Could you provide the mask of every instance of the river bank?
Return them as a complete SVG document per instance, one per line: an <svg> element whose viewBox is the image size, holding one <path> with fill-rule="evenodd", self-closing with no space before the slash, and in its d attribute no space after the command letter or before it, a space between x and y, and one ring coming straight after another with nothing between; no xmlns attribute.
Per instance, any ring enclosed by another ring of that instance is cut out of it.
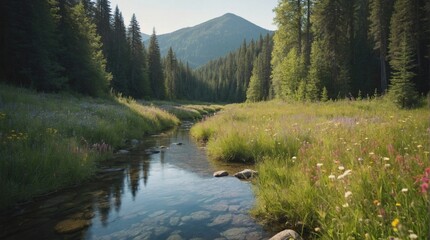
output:
<svg viewBox="0 0 430 240"><path fill-rule="evenodd" d="M428 237L430 217L429 210L428 179L430 175L430 127L428 106L412 110L399 110L390 102L383 99L368 99L360 101L344 101L321 103L299 103L271 102L229 105L220 114L195 125L191 130L191 134L198 140L207 141L207 149L210 156L217 161L232 162L255 162L259 175L255 182L256 205L252 213L267 226L278 226L278 231L287 228L294 229L308 238L329 239L380 239L397 238L424 239Z"/></svg>
<svg viewBox="0 0 430 240"><path fill-rule="evenodd" d="M96 172L98 162L112 157L113 153L122 147L127 146L132 139L140 140L146 135L160 132L179 124L180 120L177 116L151 103L142 104L131 99L113 97L109 99L97 99L76 95L64 94L43 94L24 89L1 85L0 92L0 153L1 157L0 166L0 207L5 208L18 202L25 201L33 197L53 191L88 180ZM184 110L195 111L193 107L181 106Z"/></svg>

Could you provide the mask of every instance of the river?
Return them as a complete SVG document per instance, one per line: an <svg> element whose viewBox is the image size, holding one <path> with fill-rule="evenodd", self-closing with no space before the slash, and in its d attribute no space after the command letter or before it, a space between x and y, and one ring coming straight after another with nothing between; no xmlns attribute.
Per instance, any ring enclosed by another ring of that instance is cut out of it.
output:
<svg viewBox="0 0 430 240"><path fill-rule="evenodd" d="M186 122L176 129L159 135L148 137L135 149L128 154L120 155L103 163L103 169L90 182L55 193L0 215L0 239L167 239L171 240L190 239L267 239L269 234L249 216L249 211L255 202L250 183L231 177L216 178L212 177L213 172L222 168L232 173L247 167L235 165L219 165L208 160L205 149L194 142L188 133L192 123ZM66 228L69 233L58 234L60 228ZM146 153L149 148L161 152L152 154ZM84 228L74 225L84 225Z"/></svg>

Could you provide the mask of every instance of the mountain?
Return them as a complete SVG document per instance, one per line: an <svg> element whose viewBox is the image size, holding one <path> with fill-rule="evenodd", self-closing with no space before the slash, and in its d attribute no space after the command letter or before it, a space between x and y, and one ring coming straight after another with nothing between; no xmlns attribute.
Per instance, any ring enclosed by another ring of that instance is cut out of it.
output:
<svg viewBox="0 0 430 240"><path fill-rule="evenodd" d="M220 17L208 21L195 26L181 29L174 32L157 36L159 43L162 57L166 55L169 47L172 47L178 59L189 63L190 67L196 68L205 64L211 60L224 56L230 52L235 50L240 47L245 38L248 43L252 39L258 40L261 35L265 35L272 32L260 27L234 14L228 13ZM144 44L148 47L148 41Z"/></svg>

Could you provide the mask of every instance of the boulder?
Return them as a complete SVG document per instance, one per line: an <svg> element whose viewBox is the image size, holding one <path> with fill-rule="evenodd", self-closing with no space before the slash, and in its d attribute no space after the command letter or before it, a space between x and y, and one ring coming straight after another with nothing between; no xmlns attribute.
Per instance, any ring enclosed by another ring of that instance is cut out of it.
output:
<svg viewBox="0 0 430 240"><path fill-rule="evenodd" d="M235 174L233 175L236 177L243 180L246 180L258 175L258 172L250 169L246 169L242 171Z"/></svg>
<svg viewBox="0 0 430 240"><path fill-rule="evenodd" d="M127 150L119 150L118 149L117 154L127 154L130 152Z"/></svg>
<svg viewBox="0 0 430 240"><path fill-rule="evenodd" d="M218 171L214 173L213 172L213 177L221 177L228 176L229 174L227 171L223 170L219 171Z"/></svg>
<svg viewBox="0 0 430 240"><path fill-rule="evenodd" d="M129 142L133 145L138 145L139 144L139 140L135 139L133 139Z"/></svg>
<svg viewBox="0 0 430 240"><path fill-rule="evenodd" d="M303 240L301 236L298 233L293 230L290 230L288 229L281 232L280 232L268 240Z"/></svg>

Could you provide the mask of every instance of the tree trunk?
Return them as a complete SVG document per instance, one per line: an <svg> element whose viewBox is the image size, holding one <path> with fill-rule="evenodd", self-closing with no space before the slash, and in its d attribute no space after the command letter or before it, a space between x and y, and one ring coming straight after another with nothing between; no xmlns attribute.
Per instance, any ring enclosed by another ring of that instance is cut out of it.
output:
<svg viewBox="0 0 430 240"><path fill-rule="evenodd" d="M302 15L301 10L301 0L297 0L297 8L298 30L298 46L297 53L298 51L298 56L301 56L302 48L302 24L301 19Z"/></svg>

